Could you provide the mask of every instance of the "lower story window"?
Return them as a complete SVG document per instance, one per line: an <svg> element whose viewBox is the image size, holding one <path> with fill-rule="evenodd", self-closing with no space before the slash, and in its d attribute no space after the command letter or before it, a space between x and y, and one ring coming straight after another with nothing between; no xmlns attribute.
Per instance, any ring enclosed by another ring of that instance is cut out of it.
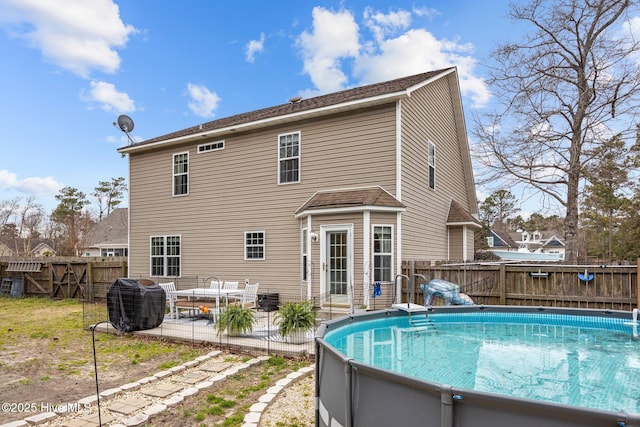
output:
<svg viewBox="0 0 640 427"><path fill-rule="evenodd" d="M255 231L253 232L245 232L245 260L265 260L265 233L262 231Z"/></svg>
<svg viewBox="0 0 640 427"><path fill-rule="evenodd" d="M180 236L151 236L151 246L150 250L151 256L151 276L157 276L176 277L180 276L180 267L181 261L180 256L181 250L181 240Z"/></svg>
<svg viewBox="0 0 640 427"><path fill-rule="evenodd" d="M392 226L373 226L373 249L374 281L387 282L392 281L392 250L393 246L392 237Z"/></svg>

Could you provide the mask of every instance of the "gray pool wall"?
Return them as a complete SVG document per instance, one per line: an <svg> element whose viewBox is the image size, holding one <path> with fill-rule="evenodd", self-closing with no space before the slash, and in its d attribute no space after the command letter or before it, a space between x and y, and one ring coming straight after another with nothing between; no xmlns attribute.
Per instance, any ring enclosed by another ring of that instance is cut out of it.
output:
<svg viewBox="0 0 640 427"><path fill-rule="evenodd" d="M520 427L570 427L589 426L640 427L640 414L617 413L523 399L453 387L449 385L430 382L375 367L354 360L339 352L323 338L328 332L354 322L364 322L384 317L409 316L403 311L390 309L353 315L322 323L316 334L316 427L382 427L409 426L440 427L488 427L513 425ZM453 307L434 307L429 311L434 313L463 312L543 313L622 318L631 321L632 313L623 311L500 306L457 306Z"/></svg>

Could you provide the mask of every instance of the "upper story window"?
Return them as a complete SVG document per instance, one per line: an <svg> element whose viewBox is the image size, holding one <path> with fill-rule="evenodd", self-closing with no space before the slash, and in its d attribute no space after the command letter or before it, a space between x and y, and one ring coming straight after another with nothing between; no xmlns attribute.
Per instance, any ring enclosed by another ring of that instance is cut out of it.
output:
<svg viewBox="0 0 640 427"><path fill-rule="evenodd" d="M299 182L300 162L300 132L296 132L294 133L278 135L279 141L278 162L279 178L279 184Z"/></svg>
<svg viewBox="0 0 640 427"><path fill-rule="evenodd" d="M429 141L428 144L428 184L431 189L435 189L436 169L436 145Z"/></svg>
<svg viewBox="0 0 640 427"><path fill-rule="evenodd" d="M184 153L173 154L173 195L188 195L188 168L189 156L188 151Z"/></svg>
<svg viewBox="0 0 640 427"><path fill-rule="evenodd" d="M224 149L225 144L224 139L223 141L219 141L208 143L198 145L197 150L198 153L203 153L213 151L218 151Z"/></svg>
<svg viewBox="0 0 640 427"><path fill-rule="evenodd" d="M181 254L181 236L152 236L150 244L151 264L151 276L176 277L180 276Z"/></svg>
<svg viewBox="0 0 640 427"><path fill-rule="evenodd" d="M265 231L254 231L252 232L245 232L245 260L265 260Z"/></svg>
<svg viewBox="0 0 640 427"><path fill-rule="evenodd" d="M374 281L389 282L392 280L393 262L393 231L391 226L377 225L373 227L373 249Z"/></svg>

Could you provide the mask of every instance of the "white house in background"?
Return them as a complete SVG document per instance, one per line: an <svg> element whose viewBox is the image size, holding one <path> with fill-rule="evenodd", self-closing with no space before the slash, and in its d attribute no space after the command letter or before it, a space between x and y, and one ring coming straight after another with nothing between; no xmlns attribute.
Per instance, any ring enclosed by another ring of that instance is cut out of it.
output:
<svg viewBox="0 0 640 427"><path fill-rule="evenodd" d="M504 260L527 261L559 261L564 259L565 251L565 244L555 234L547 238L544 236L543 232L537 230L532 232L520 230L516 232L505 233L492 230L491 236L487 239L489 250Z"/></svg>
<svg viewBox="0 0 640 427"><path fill-rule="evenodd" d="M118 208L114 210L100 222L95 225L89 234L86 246L83 252L83 256L92 257L128 256L128 208Z"/></svg>

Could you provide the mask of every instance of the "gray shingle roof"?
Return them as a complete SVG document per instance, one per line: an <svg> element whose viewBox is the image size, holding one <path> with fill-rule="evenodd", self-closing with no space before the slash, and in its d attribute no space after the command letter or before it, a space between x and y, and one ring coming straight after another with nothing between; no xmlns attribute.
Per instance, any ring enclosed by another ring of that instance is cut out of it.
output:
<svg viewBox="0 0 640 427"><path fill-rule="evenodd" d="M95 225L91 231L87 239L87 247L91 247L96 245L117 244L128 245L128 208L116 208L100 222Z"/></svg>
<svg viewBox="0 0 640 427"><path fill-rule="evenodd" d="M451 68L437 70L383 82L345 90L298 101L266 108L222 118L161 136L156 137L131 145L134 147L178 138L216 130L281 116L285 116L330 106L372 98L404 91L451 69Z"/></svg>
<svg viewBox="0 0 640 427"><path fill-rule="evenodd" d="M334 209L360 207L379 207L405 209L405 206L389 193L380 187L367 187L365 188L351 189L324 191L318 192L312 197L296 211L296 216L308 210Z"/></svg>
<svg viewBox="0 0 640 427"><path fill-rule="evenodd" d="M460 204L452 199L447 220L447 225L462 224L473 224L479 227L481 226L480 222L476 219Z"/></svg>

